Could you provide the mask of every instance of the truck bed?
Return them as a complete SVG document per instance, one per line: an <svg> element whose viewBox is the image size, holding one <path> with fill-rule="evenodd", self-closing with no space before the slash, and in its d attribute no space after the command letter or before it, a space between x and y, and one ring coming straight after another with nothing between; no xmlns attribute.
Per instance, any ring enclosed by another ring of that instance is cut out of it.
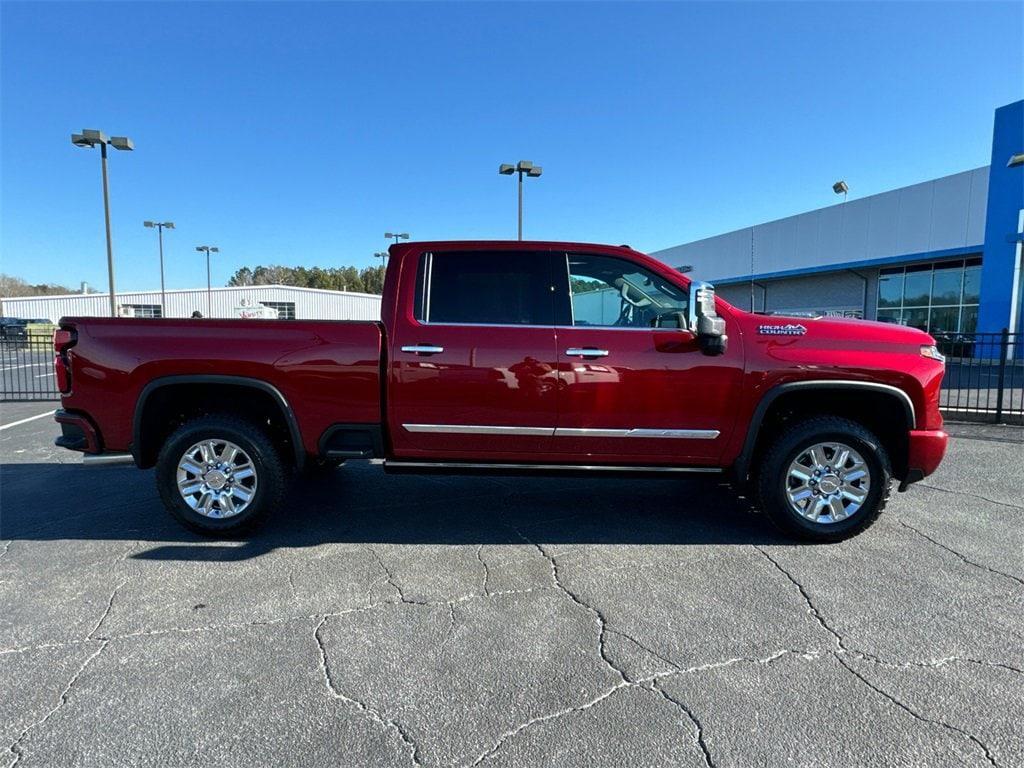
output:
<svg viewBox="0 0 1024 768"><path fill-rule="evenodd" d="M71 392L63 397L64 410L88 413L102 437L104 451L130 451L137 403L145 390L168 379L197 385L231 376L261 382L279 391L294 415L305 452L316 456L319 438L335 423L381 424L381 379L383 327L380 322L187 319L144 319L68 317L60 321L61 327L74 327L78 340L67 354L71 369Z"/></svg>

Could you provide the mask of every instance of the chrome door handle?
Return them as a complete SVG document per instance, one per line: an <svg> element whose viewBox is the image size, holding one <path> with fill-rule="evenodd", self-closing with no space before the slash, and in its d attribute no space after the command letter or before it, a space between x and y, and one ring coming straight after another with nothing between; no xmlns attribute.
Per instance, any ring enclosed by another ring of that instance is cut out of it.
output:
<svg viewBox="0 0 1024 768"><path fill-rule="evenodd" d="M401 352L429 355L436 354L444 352L444 347L426 344L420 344L418 345L406 345L401 347Z"/></svg>
<svg viewBox="0 0 1024 768"><path fill-rule="evenodd" d="M569 356L596 357L604 357L610 355L607 350L588 347L586 348L577 348L573 347L566 350L565 354Z"/></svg>

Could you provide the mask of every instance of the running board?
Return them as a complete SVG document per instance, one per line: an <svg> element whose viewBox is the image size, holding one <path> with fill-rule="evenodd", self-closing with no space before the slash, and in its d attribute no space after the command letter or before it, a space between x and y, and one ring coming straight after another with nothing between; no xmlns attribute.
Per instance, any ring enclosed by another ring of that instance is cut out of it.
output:
<svg viewBox="0 0 1024 768"><path fill-rule="evenodd" d="M130 464L134 464L134 458L131 453L111 452L96 454L84 454L82 458L82 464L89 466L104 466Z"/></svg>
<svg viewBox="0 0 1024 768"><path fill-rule="evenodd" d="M457 474L568 475L591 477L598 475L662 476L677 474L721 474L723 470L717 467L637 466L552 464L458 462L437 462L402 460L384 460L383 465L386 472L398 474Z"/></svg>

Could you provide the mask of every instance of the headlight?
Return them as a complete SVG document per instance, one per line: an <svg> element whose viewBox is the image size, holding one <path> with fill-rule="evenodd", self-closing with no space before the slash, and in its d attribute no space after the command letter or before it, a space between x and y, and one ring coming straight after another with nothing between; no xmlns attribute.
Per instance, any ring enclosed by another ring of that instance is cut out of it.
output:
<svg viewBox="0 0 1024 768"><path fill-rule="evenodd" d="M939 361L944 364L946 360L945 356L939 352L935 345L922 345L920 348L920 352L921 356Z"/></svg>

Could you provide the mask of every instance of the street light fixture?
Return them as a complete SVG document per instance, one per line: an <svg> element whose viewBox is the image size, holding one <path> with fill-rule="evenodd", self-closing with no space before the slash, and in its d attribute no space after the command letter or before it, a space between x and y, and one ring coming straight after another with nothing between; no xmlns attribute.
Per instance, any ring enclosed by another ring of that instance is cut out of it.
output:
<svg viewBox="0 0 1024 768"><path fill-rule="evenodd" d="M521 160L516 165L506 164L500 164L499 169L499 175L509 175L518 174L518 240L523 240L523 175L534 178L542 176L542 168L539 166L534 166L531 161Z"/></svg>
<svg viewBox="0 0 1024 768"><path fill-rule="evenodd" d="M166 317L165 296L164 261L163 257L162 234L164 228L171 229L175 228L174 223L169 221L165 222L155 222L147 220L143 222L145 228L158 228L158 233L160 266L161 288L161 317Z"/></svg>
<svg viewBox="0 0 1024 768"><path fill-rule="evenodd" d="M387 239L394 238L396 244L402 239L408 240L411 236L407 233L398 233L386 232L384 235Z"/></svg>
<svg viewBox="0 0 1024 768"><path fill-rule="evenodd" d="M108 177L107 164L107 148L108 144L119 150L130 151L134 149L133 141L127 137L114 137L108 138L102 131L91 129L85 129L79 134L72 134L71 141L75 146L83 148L93 148L98 145L101 150L102 183L103 191L108 272L109 294L111 317L117 317L117 307L115 293L114 272L110 216Z"/></svg>
<svg viewBox="0 0 1024 768"><path fill-rule="evenodd" d="M835 183L832 188L835 194L842 194L844 198L844 202L846 202L847 196L849 189L848 184L844 180L840 180Z"/></svg>
<svg viewBox="0 0 1024 768"><path fill-rule="evenodd" d="M212 317L212 298L211 281L210 258L210 253L219 253L219 247L203 245L201 246L197 246L195 250L198 252L205 252L206 254L208 284L208 288L207 292L208 296L208 308L207 317Z"/></svg>
<svg viewBox="0 0 1024 768"><path fill-rule="evenodd" d="M382 264L385 264L387 259L389 256L389 252L376 252L372 255L376 258L380 258L382 260Z"/></svg>

